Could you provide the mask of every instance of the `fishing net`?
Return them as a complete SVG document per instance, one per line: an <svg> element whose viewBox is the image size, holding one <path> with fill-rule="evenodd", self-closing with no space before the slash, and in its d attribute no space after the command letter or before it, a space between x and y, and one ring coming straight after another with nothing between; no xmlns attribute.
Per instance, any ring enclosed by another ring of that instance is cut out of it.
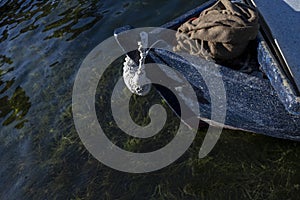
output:
<svg viewBox="0 0 300 200"><path fill-rule="evenodd" d="M256 38L259 26L258 21L258 15L255 9L243 3L233 3L228 0L219 0L212 6L201 13L199 17L191 19L180 26L177 31L176 36L178 44L174 48L175 51L187 51L193 55L198 55L207 59L227 60L235 58L242 54L246 48L250 40L252 40Z"/></svg>

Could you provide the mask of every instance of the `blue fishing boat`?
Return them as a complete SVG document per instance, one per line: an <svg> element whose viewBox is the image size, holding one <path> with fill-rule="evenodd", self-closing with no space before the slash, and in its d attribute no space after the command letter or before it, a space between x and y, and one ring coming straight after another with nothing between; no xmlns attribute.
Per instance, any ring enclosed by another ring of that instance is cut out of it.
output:
<svg viewBox="0 0 300 200"><path fill-rule="evenodd" d="M234 60L219 62L199 57L195 62L196 66L181 56L162 48L149 48L146 61L169 66L181 74L192 86L197 96L197 102L193 102L181 91L180 100L185 102L187 109L199 109L199 119L215 126L223 126L227 128L258 133L274 137L300 141L300 61L298 55L300 51L300 8L298 0L278 0L272 3L261 0L250 0L243 3L257 8L259 15L259 30L255 39L250 41L244 53ZM207 81L198 73L197 69L209 70L212 79L221 77L226 93L226 114L223 121L219 121L212 117L212 93L207 85ZM215 4L215 1L210 1L161 26L164 29L176 30L184 23L198 16L205 10ZM132 36L132 41L122 39L132 27L125 26L115 30L115 37L121 48L123 48L129 58L138 63L142 56L137 52L127 52L128 43L137 44L139 39ZM155 85L160 94L174 111L180 116L181 112L177 101L167 88ZM176 77L167 71L161 69L160 74L164 74L163 79L167 79L176 88L182 84L180 78ZM160 38L161 30L157 29L148 33L147 38L152 44ZM174 45L171 40L166 41L170 46ZM189 105L199 105L199 108L192 107ZM194 55L192 59L197 59Z"/></svg>

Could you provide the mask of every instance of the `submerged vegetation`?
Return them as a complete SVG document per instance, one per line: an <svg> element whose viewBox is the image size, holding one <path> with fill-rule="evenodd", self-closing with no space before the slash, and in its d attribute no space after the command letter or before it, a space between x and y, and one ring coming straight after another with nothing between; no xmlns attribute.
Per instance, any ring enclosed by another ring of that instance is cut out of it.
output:
<svg viewBox="0 0 300 200"><path fill-rule="evenodd" d="M137 26L160 24L199 4L199 1L186 2L182 0L166 1L123 1L118 3L107 1L4 1L0 3L0 148L0 199L171 199L298 199L300 188L300 143L245 132L224 130L219 141L211 153L203 159L198 159L198 153L206 131L206 127L200 127L195 140L187 152L174 163L158 171L145 174L132 174L116 171L100 163L86 150L75 129L72 114L72 88L76 74L84 57L100 42L112 34L112 30L127 22ZM145 140L132 137L125 134L116 126L110 111L110 98L112 87L120 77L123 57L112 63L99 83L95 99L98 119L110 140L120 147L133 152L146 152L158 149L170 142L176 133L179 123L178 117L172 112L154 89L145 97L132 96L130 108L132 117L137 124L145 125L150 122L147 112L152 105L158 103L164 106L168 115L167 122L162 131L155 136Z"/></svg>

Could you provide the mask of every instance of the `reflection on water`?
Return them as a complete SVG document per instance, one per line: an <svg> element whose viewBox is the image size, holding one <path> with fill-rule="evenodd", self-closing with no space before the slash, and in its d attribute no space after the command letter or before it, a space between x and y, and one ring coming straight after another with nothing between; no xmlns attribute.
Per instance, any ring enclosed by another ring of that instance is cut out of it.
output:
<svg viewBox="0 0 300 200"><path fill-rule="evenodd" d="M42 32L47 32L45 39L49 39L55 37L60 37L66 34L70 35L67 40L71 40L84 31L89 29L103 17L102 13L97 11L103 4L96 1L83 1L85 0L77 1L38 1L33 0L29 1L9 1L0 8L1 15L0 22L0 27L6 26L2 33L2 37L0 41L3 41L7 39L15 39L23 33L37 29L42 25L44 26ZM23 27L15 34L10 34L10 30L12 30L22 23L24 23Z"/></svg>
<svg viewBox="0 0 300 200"><path fill-rule="evenodd" d="M152 0L127 0L123 1L91 0L42 1L38 0L1 0L0 5L0 178L0 199L200 199L291 199L298 198L300 187L299 157L300 151L298 143L271 138L242 132L224 131L218 144L208 157L200 160L196 158L204 135L205 129L200 130L195 142L185 155L172 165L154 173L141 175L121 173L102 165L89 154L81 143L74 127L71 109L72 88L76 74L83 59L96 45L111 35L114 29L127 24L135 26L158 26L201 3L197 0L186 1L180 0L164 1ZM104 124L111 140L123 148L134 151L149 151L164 145L172 138L179 120L170 114L171 118L166 125L166 130L151 140L143 141L122 135L109 114L109 104L110 84L114 82L121 73L121 60L117 60L111 67L106 76L99 85L96 104L99 121ZM160 103L166 105L153 90L148 99L142 98L133 98L131 108L136 115L136 122L147 123L146 110L142 110L146 103L148 108L153 103Z"/></svg>

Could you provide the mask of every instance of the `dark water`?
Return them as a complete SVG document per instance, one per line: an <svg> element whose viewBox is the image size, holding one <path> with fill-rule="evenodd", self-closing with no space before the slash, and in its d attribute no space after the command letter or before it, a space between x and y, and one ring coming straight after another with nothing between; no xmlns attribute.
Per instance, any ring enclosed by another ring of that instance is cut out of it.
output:
<svg viewBox="0 0 300 200"><path fill-rule="evenodd" d="M114 29L127 24L137 27L158 26L201 3L201 1L192 0L187 2L182 0L162 1L95 1L67 1L43 1L33 0L17 1L1 0L0 5L0 152L0 199L298 199L300 188L300 152L299 143L271 138L260 135L228 130L224 131L214 150L204 159L197 159L199 149L205 133L205 128L199 130L197 137L188 151L177 161L164 169L148 174L130 174L116 171L105 166L92 157L83 146L77 134L73 123L71 107L72 89L76 74L83 59L96 45L111 35ZM128 150L136 151L153 150L162 146L172 139L172 132L179 120L168 110L170 118L164 133L157 137L158 141L143 142L121 135L109 115L102 115L107 111L109 88L109 83L117 79L121 72L121 61L117 60L99 85L97 96L102 100L97 103L99 121L105 124L105 129L110 138L117 144ZM141 110L145 103L164 103L153 90L147 98L140 98L131 106L133 110ZM148 118L144 118L146 111L136 117L147 122Z"/></svg>

